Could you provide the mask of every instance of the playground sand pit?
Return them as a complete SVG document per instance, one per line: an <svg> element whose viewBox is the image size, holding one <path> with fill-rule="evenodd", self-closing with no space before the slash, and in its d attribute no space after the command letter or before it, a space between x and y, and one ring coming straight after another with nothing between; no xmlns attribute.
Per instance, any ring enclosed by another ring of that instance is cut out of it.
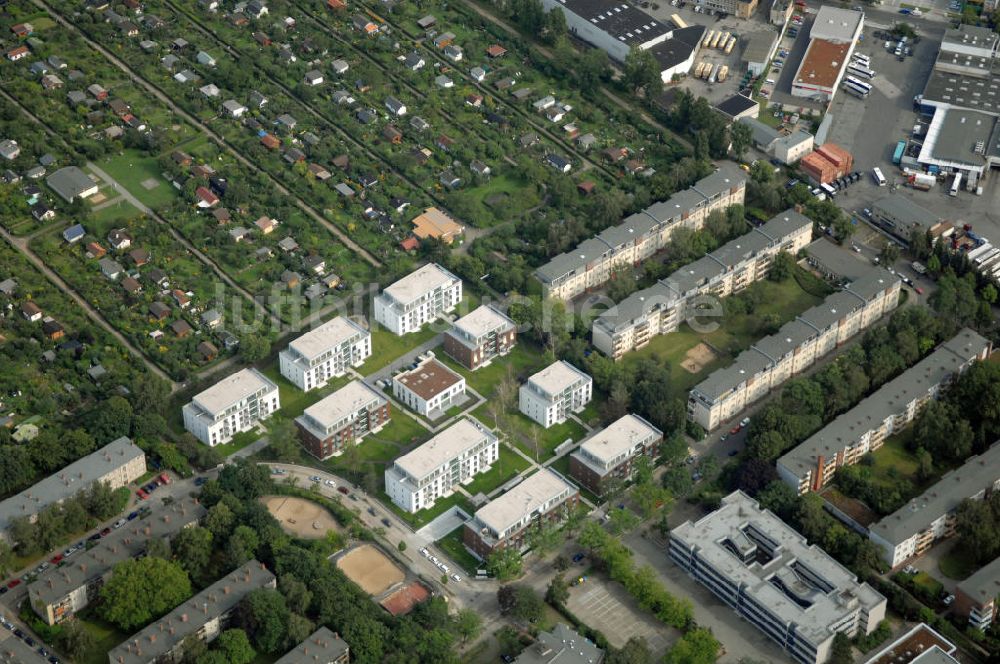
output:
<svg viewBox="0 0 1000 664"><path fill-rule="evenodd" d="M690 373L695 374L700 372L705 366L716 358L716 354L704 343L700 343L687 351L685 358L679 365Z"/></svg>
<svg viewBox="0 0 1000 664"><path fill-rule="evenodd" d="M402 582L405 578L402 570L397 566L384 554L370 544L363 544L349 552L337 560L336 565L347 577L353 581L367 593L374 596L381 594L394 585Z"/></svg>
<svg viewBox="0 0 1000 664"><path fill-rule="evenodd" d="M340 531L339 525L334 518L326 509L319 505L303 498L282 496L264 496L260 500L278 521L285 532L296 537L307 539L319 539L324 537L329 530Z"/></svg>

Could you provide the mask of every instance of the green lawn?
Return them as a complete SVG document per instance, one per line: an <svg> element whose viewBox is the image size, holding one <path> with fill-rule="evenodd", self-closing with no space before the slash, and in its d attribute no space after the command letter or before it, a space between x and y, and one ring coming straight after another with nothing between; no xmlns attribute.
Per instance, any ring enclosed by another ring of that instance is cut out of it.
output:
<svg viewBox="0 0 1000 664"><path fill-rule="evenodd" d="M515 452L502 445L499 448L499 457L490 470L477 476L470 484L464 487L473 496L481 492L487 494L503 484L530 466L529 462Z"/></svg>
<svg viewBox="0 0 1000 664"><path fill-rule="evenodd" d="M897 477L905 477L917 486L916 475L918 464L913 454L905 447L913 434L912 427L908 427L898 434L891 436L885 440L879 449L871 453L873 461L871 477L873 482L881 483L885 486L891 486L887 480L889 469L893 469L893 474Z"/></svg>
<svg viewBox="0 0 1000 664"><path fill-rule="evenodd" d="M280 413L291 420L302 414L305 409L344 386L354 378L350 374L331 379L324 388L314 389L306 392L294 385L280 374L279 366L276 359L275 363L260 371L279 387Z"/></svg>
<svg viewBox="0 0 1000 664"><path fill-rule="evenodd" d="M372 354L358 370L361 374L366 376L387 366L404 354L412 350L416 347L432 339L438 332L433 324L427 324L420 331L400 336L394 334L373 321L371 326L372 344Z"/></svg>
<svg viewBox="0 0 1000 664"><path fill-rule="evenodd" d="M457 207L465 211L475 212L475 214L462 216L474 225L483 227L517 218L525 211L541 202L534 184L521 181L507 174L494 176L480 185L451 193L449 199L456 199L459 203Z"/></svg>
<svg viewBox="0 0 1000 664"><path fill-rule="evenodd" d="M924 589L932 597L939 597L943 590L942 584L925 572L919 571L913 578L914 584Z"/></svg>
<svg viewBox="0 0 1000 664"><path fill-rule="evenodd" d="M120 631L114 626L102 620L91 612L87 611L76 615L81 624L94 638L93 647L88 650L85 655L78 660L79 664L107 664L108 658L108 652L127 639L130 635Z"/></svg>
<svg viewBox="0 0 1000 664"><path fill-rule="evenodd" d="M482 367L475 371L470 371L442 353L438 357L452 369L466 378L467 385L487 399L493 396L497 387L510 370L518 385L528 376L544 368L547 363L543 351L523 340L519 340L516 346L504 357L495 358L490 365Z"/></svg>
<svg viewBox="0 0 1000 664"><path fill-rule="evenodd" d="M759 295L759 304L752 314L727 315L717 320L719 328L712 332L699 334L683 323L677 331L655 337L643 348L627 354L622 361L632 365L646 359L654 359L669 365L678 391L686 391L697 384L713 371L729 364L734 356L767 334L761 331L763 320L772 319L782 324L821 302L822 297L808 293L792 277L782 282L760 281L751 286ZM703 366L698 372L692 373L680 366L689 351L701 342L705 342L722 354Z"/></svg>
<svg viewBox="0 0 1000 664"><path fill-rule="evenodd" d="M372 465L379 479L380 487L384 480L382 473L384 467L410 449L430 436L429 432L413 419L404 413L392 412L389 422L380 431L367 435L356 447L356 452L349 452L323 462L331 471L344 473L356 478Z"/></svg>
<svg viewBox="0 0 1000 664"><path fill-rule="evenodd" d="M506 424L511 441L526 454L540 463L555 455L555 449L568 439L578 443L587 433L584 427L574 420L570 419L545 429L519 412L511 413ZM537 454L534 447L536 435L538 445Z"/></svg>
<svg viewBox="0 0 1000 664"><path fill-rule="evenodd" d="M119 199L118 201L99 210L91 211L89 217L101 223L107 223L134 218L138 216L142 213L130 203L123 199ZM114 196L113 192L109 195Z"/></svg>
<svg viewBox="0 0 1000 664"><path fill-rule="evenodd" d="M218 452L224 458L244 448L253 443L261 437L256 430L251 430L238 433L234 435L230 442L214 447Z"/></svg>
<svg viewBox="0 0 1000 664"><path fill-rule="evenodd" d="M173 202L180 193L161 177L161 169L156 158L145 156L137 150L125 150L120 154L102 160L96 164L144 204L151 208L155 209ZM155 181L156 185L149 189L143 184Z"/></svg>
<svg viewBox="0 0 1000 664"><path fill-rule="evenodd" d="M938 565L940 571L945 577L955 580L964 580L979 568L969 550L962 548L957 541L947 553L939 558Z"/></svg>
<svg viewBox="0 0 1000 664"><path fill-rule="evenodd" d="M466 575L473 577L483 564L465 548L462 537L463 537L464 525L451 532L436 543L451 559L454 563L462 568Z"/></svg>

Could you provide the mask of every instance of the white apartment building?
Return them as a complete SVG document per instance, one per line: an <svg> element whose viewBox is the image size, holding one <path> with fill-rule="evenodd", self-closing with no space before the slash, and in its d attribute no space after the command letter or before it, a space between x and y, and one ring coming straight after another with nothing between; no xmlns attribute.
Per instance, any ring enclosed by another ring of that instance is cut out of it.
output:
<svg viewBox="0 0 1000 664"><path fill-rule="evenodd" d="M434 320L443 314L453 311L462 298L462 281L440 265L432 263L420 268L384 289L374 300L374 316L376 321L395 334L400 336L418 330L425 324Z"/></svg>
<svg viewBox="0 0 1000 664"><path fill-rule="evenodd" d="M738 356L732 365L716 370L689 392L687 409L688 418L710 431L732 418L792 377L799 374L835 348L841 345L897 307L901 285L900 279L883 269L869 266L868 274L849 284L846 288L827 297L825 301L782 326L778 332L762 339Z"/></svg>
<svg viewBox="0 0 1000 664"><path fill-rule="evenodd" d="M978 500L987 498L1000 487L1000 444L995 444L981 455L971 457L962 466L947 473L935 484L919 496L869 528L869 539L882 548L883 558L894 569L912 558L920 556L935 543L954 534L955 511L964 499Z"/></svg>
<svg viewBox="0 0 1000 664"><path fill-rule="evenodd" d="M828 660L836 633L843 633L849 637L872 633L886 614L887 599L866 583L859 583L856 577L817 546L808 544L805 538L740 490L724 498L720 508L695 522L688 521L671 531L668 552L671 560L743 618L775 642L789 657L802 664L822 664Z"/></svg>
<svg viewBox="0 0 1000 664"><path fill-rule="evenodd" d="M421 415L434 419L442 415L452 406L464 403L466 392L466 379L432 357L421 362L416 368L393 376L392 384L394 396L408 407Z"/></svg>
<svg viewBox="0 0 1000 664"><path fill-rule="evenodd" d="M603 495L610 481L626 482L632 477L636 460L641 457L655 458L664 434L642 417L632 414L626 414L603 429L588 437L570 457L569 473L572 478L597 495Z"/></svg>
<svg viewBox="0 0 1000 664"><path fill-rule="evenodd" d="M386 493L395 504L411 513L432 507L437 499L451 495L456 485L469 483L475 476L488 470L497 459L499 454L498 438L483 425L470 417L461 420L412 451L396 460L385 472Z"/></svg>
<svg viewBox="0 0 1000 664"><path fill-rule="evenodd" d="M820 490L830 482L839 467L857 463L866 453L879 449L887 437L910 423L930 400L937 398L940 392L975 361L986 359L991 351L991 342L965 327L958 334L915 365L883 386L851 410L840 415L825 427L779 459L777 465L778 476L800 494Z"/></svg>
<svg viewBox="0 0 1000 664"><path fill-rule="evenodd" d="M546 428L565 421L570 413L579 413L592 399L592 378L566 361L558 361L531 376L519 389L519 408L522 413Z"/></svg>
<svg viewBox="0 0 1000 664"><path fill-rule="evenodd" d="M615 270L640 264L666 246L674 230L682 227L694 230L701 229L710 212L745 202L746 174L730 162L723 162L716 172L696 182L692 187L627 218L619 225L608 228L595 237L585 241L572 250L556 256L535 272L536 278L541 282L544 296L567 300L609 281Z"/></svg>
<svg viewBox="0 0 1000 664"><path fill-rule="evenodd" d="M279 353L280 373L303 391L307 391L325 386L330 379L344 375L349 367L359 367L372 352L370 331L344 316L338 316L292 341L287 348Z"/></svg>
<svg viewBox="0 0 1000 664"><path fill-rule="evenodd" d="M811 241L813 222L790 208L757 228L677 271L651 287L635 293L599 316L592 325L593 344L601 351L616 360L631 350L643 347L655 336L675 331L688 315L687 308L698 298L706 295L722 298L739 291L766 276L775 255L784 250L794 256Z"/></svg>
<svg viewBox="0 0 1000 664"><path fill-rule="evenodd" d="M365 435L379 431L389 420L388 402L381 393L360 380L353 380L345 386L305 409L302 415L294 419L298 428L300 441L308 452L319 459L325 459L341 453L349 445L358 444Z"/></svg>
<svg viewBox="0 0 1000 664"><path fill-rule="evenodd" d="M266 377L255 369L247 368L229 376L194 397L182 410L185 428L203 443L213 447L228 442L236 434L254 428L259 421L266 419L280 408L278 387Z"/></svg>

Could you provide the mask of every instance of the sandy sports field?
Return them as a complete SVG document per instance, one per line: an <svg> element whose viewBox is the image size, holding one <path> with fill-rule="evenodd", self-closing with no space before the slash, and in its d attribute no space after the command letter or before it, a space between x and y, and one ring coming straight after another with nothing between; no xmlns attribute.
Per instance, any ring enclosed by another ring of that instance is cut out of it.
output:
<svg viewBox="0 0 1000 664"><path fill-rule="evenodd" d="M352 550L337 560L337 567L349 578L369 594L374 596L379 595L394 585L402 582L405 577L403 571L384 554L370 544L364 544Z"/></svg>
<svg viewBox="0 0 1000 664"><path fill-rule="evenodd" d="M686 352L685 359L680 363L681 367L690 373L694 374L700 372L705 366L716 358L715 352L704 343L700 343Z"/></svg>
<svg viewBox="0 0 1000 664"><path fill-rule="evenodd" d="M337 531L341 528L333 517L324 507L303 498L284 496L265 496L260 498L261 502L266 506L268 510L279 522L286 533L304 539L319 539L324 537L329 530Z"/></svg>

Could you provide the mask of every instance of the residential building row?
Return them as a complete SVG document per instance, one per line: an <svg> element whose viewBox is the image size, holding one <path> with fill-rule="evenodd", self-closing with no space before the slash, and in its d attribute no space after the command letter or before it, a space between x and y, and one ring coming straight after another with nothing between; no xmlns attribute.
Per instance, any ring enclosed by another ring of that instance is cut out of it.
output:
<svg viewBox="0 0 1000 664"><path fill-rule="evenodd" d="M671 531L668 549L670 559L747 621L780 646L792 659L803 664L819 664L827 661L837 632L851 637L872 633L886 614L886 599L866 583L860 583L853 574L815 545L809 545L804 537L740 490L725 497L718 509L695 522L688 521Z"/></svg>
<svg viewBox="0 0 1000 664"><path fill-rule="evenodd" d="M619 488L632 478L636 460L643 457L649 458L654 464L664 433L638 415L626 414L611 424L586 438L570 456L569 473L571 477L595 495L602 496L610 489Z"/></svg>
<svg viewBox="0 0 1000 664"><path fill-rule="evenodd" d="M939 346L936 350L902 374L884 385L854 408L836 418L825 427L779 459L777 463L778 476L800 494L819 490L831 482L838 467L856 464L864 455L881 447L886 438L912 421L927 404L975 361L986 359L991 351L991 342L970 329L964 327L955 337Z"/></svg>
<svg viewBox="0 0 1000 664"><path fill-rule="evenodd" d="M447 354L469 370L475 370L490 363L496 357L506 355L516 344L516 324L510 318L493 306L483 305L468 314L456 320L451 329L443 334L443 348Z"/></svg>
<svg viewBox="0 0 1000 664"><path fill-rule="evenodd" d="M384 289L374 300L373 311L375 320L393 333L400 336L417 331L424 325L453 310L462 299L463 287L461 279L434 262L423 266Z"/></svg>
<svg viewBox="0 0 1000 664"><path fill-rule="evenodd" d="M275 664L348 664L350 653L349 646L340 636L324 626L317 630L306 639L276 661Z"/></svg>
<svg viewBox="0 0 1000 664"><path fill-rule="evenodd" d="M519 411L545 428L564 422L571 414L581 412L592 399L593 391L593 383L592 378L569 363L561 360L530 376L519 388Z"/></svg>
<svg viewBox="0 0 1000 664"><path fill-rule="evenodd" d="M385 482L386 492L392 501L404 510L413 513L433 506L438 498L446 497L452 494L456 485L470 483L478 474L488 471L499 456L499 440L489 429L473 418L465 417L410 452L396 459L385 471Z"/></svg>
<svg viewBox="0 0 1000 664"><path fill-rule="evenodd" d="M777 333L763 338L738 356L732 365L715 371L690 391L687 406L687 417L710 431L758 401L786 381L805 370L827 354L870 326L898 306L901 280L882 268L870 268L867 275L858 279L842 290L828 296L823 303L806 311L780 328Z"/></svg>
<svg viewBox="0 0 1000 664"><path fill-rule="evenodd" d="M143 555L151 540L171 538L182 529L196 524L207 512L195 497L183 496L146 517L134 519L113 530L104 538L96 542L93 548L75 555L58 567L53 566L42 572L29 588L30 606L47 625L54 625L74 615L92 603L118 563Z"/></svg>
<svg viewBox="0 0 1000 664"><path fill-rule="evenodd" d="M379 431L390 420L390 405L383 395L360 380L354 380L306 409L295 421L301 443L308 453L321 460L341 454L350 445L359 443L363 437L370 433Z"/></svg>
<svg viewBox="0 0 1000 664"><path fill-rule="evenodd" d="M730 162L723 162L716 172L696 182L693 186L626 218L621 224L609 228L570 251L556 256L535 272L536 278L541 282L544 296L564 300L569 300L586 291L599 287L609 281L617 269L637 265L666 247L674 230L681 227L697 230L702 228L709 213L745 202L746 174Z"/></svg>
<svg viewBox="0 0 1000 664"><path fill-rule="evenodd" d="M280 374L300 389L307 391L325 386L330 379L344 375L352 367L359 367L372 353L371 334L366 328L343 316L338 316L292 341L287 348L279 353Z"/></svg>
<svg viewBox="0 0 1000 664"><path fill-rule="evenodd" d="M132 636L108 652L108 664L163 664L177 662L183 653L183 643L188 637L209 643L230 625L237 606L251 591L264 588L276 588L276 578L263 564L255 560L251 560L235 571L231 572Z"/></svg>
<svg viewBox="0 0 1000 664"><path fill-rule="evenodd" d="M543 468L505 493L495 498L477 510L472 519L466 522L463 532L463 543L474 555L483 560L487 559L492 552L502 549L512 549L520 552L529 546L528 537L531 529L560 523L579 502L579 490L554 470Z"/></svg>
<svg viewBox="0 0 1000 664"><path fill-rule="evenodd" d="M593 643L568 626L558 622L550 632L539 632L535 643L524 649L513 664L601 664L604 660L604 652Z"/></svg>
<svg viewBox="0 0 1000 664"><path fill-rule="evenodd" d="M955 599L952 609L955 613L968 619L969 625L981 631L987 630L997 618L997 603L1000 596L1000 558L997 558L958 584L955 591Z"/></svg>
<svg viewBox="0 0 1000 664"><path fill-rule="evenodd" d="M431 419L436 419L442 416L451 408L466 402L466 379L438 361L433 355L429 355L413 369L396 374L391 381L395 398L415 412Z"/></svg>
<svg viewBox="0 0 1000 664"><path fill-rule="evenodd" d="M869 539L881 548L883 559L894 569L905 562L924 553L935 543L954 534L955 514L959 505L966 499L977 500L987 498L1000 487L1000 445L995 444L980 455L971 457L960 467L949 472L930 488L869 528Z"/></svg>
<svg viewBox="0 0 1000 664"><path fill-rule="evenodd" d="M740 291L768 275L773 257L783 250L794 256L811 241L813 222L796 211L789 209L749 232L677 271L650 287L633 294L595 319L592 328L593 344L616 361L629 351L643 347L655 336L675 331L686 318L688 306L697 298L708 295L721 298Z"/></svg>
<svg viewBox="0 0 1000 664"><path fill-rule="evenodd" d="M98 483L105 483L112 489L122 488L147 472L145 453L126 436L115 440L96 451L72 463L41 480L32 486L0 503L0 537L10 540L9 528L14 520L25 517L34 522L41 511L50 506L59 504Z"/></svg>

